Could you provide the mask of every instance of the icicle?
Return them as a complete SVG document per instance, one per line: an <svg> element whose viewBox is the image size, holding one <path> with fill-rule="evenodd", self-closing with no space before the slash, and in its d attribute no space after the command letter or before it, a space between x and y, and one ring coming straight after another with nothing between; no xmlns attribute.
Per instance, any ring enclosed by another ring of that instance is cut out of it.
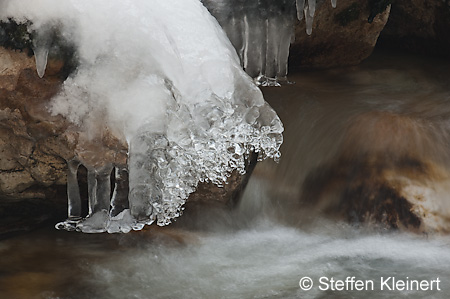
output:
<svg viewBox="0 0 450 299"><path fill-rule="evenodd" d="M95 169L96 181L96 203L93 209L93 213L99 212L105 210L109 212L111 195L111 173L113 168L113 164L108 164L100 168Z"/></svg>
<svg viewBox="0 0 450 299"><path fill-rule="evenodd" d="M245 45L244 41L245 39L244 34L245 36L245 24L243 19L235 17L231 17L231 19L224 25L224 29L227 33L229 39L236 50L241 62L242 67L243 66Z"/></svg>
<svg viewBox="0 0 450 299"><path fill-rule="evenodd" d="M107 164L97 168L88 167L88 182L89 204L89 215L77 224L77 230L87 233L96 233L105 232L108 221L110 205L110 199L111 191L110 178L113 167L113 164Z"/></svg>
<svg viewBox="0 0 450 299"><path fill-rule="evenodd" d="M244 69L246 69L248 65L248 58L249 38L249 31L250 31L247 14L245 14L243 19L244 23L244 30L243 39L244 37L243 44L243 48L241 60L241 63Z"/></svg>
<svg viewBox="0 0 450 299"><path fill-rule="evenodd" d="M68 207L68 219L62 222L56 224L55 227L60 230L64 229L70 231L75 231L77 223L81 220L81 200L79 191L79 187L77 177L77 172L80 165L80 161L72 160L67 162L68 166L67 179L67 185Z"/></svg>
<svg viewBox="0 0 450 299"><path fill-rule="evenodd" d="M306 33L309 35L311 35L312 31L313 19L314 19L309 10L309 6L307 7L305 7L304 11L305 15L306 29Z"/></svg>
<svg viewBox="0 0 450 299"><path fill-rule="evenodd" d="M277 77L277 81L281 83L287 83L288 64L289 50L291 42L295 35L290 16L283 16L279 22L283 25L280 32L280 42L278 54Z"/></svg>
<svg viewBox="0 0 450 299"><path fill-rule="evenodd" d="M128 170L126 165L119 165L121 166L116 166L115 171L115 186L111 201L111 211L110 213L113 218L129 207L128 198Z"/></svg>
<svg viewBox="0 0 450 299"><path fill-rule="evenodd" d="M163 185L161 177L158 172L162 159L165 164L165 155L160 153L168 147L168 140L164 135L156 133L151 133L146 130L144 126L138 134L131 140L129 156L129 194L130 212L136 221L132 228L139 231L145 224L149 225L153 223L156 218L158 219L158 225L166 225L165 221L170 221L165 214L166 210L162 205L163 196L162 191ZM174 205L178 204L176 198L170 198ZM178 175L175 170L174 175Z"/></svg>
<svg viewBox="0 0 450 299"><path fill-rule="evenodd" d="M97 182L96 178L95 171L91 169L92 170L88 170L87 180L88 182L88 209L89 207L88 215L92 215L94 212L94 208L96 204L97 200L96 198L97 196L97 191L96 193L97 187Z"/></svg>
<svg viewBox="0 0 450 299"><path fill-rule="evenodd" d="M279 45L282 43L278 26L279 24L277 18L272 18L268 20L267 33L267 46L266 67L266 71L265 73L266 77L266 81L262 86L280 86L276 81L277 69L278 63Z"/></svg>
<svg viewBox="0 0 450 299"><path fill-rule="evenodd" d="M48 49L46 48L35 48L34 51L35 60L37 72L39 77L42 79L45 73L47 62L48 53Z"/></svg>
<svg viewBox="0 0 450 299"><path fill-rule="evenodd" d="M336 8L337 4L337 0L331 0L332 7L335 8Z"/></svg>
<svg viewBox="0 0 450 299"><path fill-rule="evenodd" d="M215 0L202 0L223 27L241 59L241 64L246 72L254 79L255 84L260 85L277 85L277 80L287 81L286 77L287 67L285 64L289 53L290 39L287 32L293 30L295 20L293 16L296 9L298 19L302 21L305 8L309 7L308 13L311 14L310 19L314 14L316 4L316 0L286 0L269 1L253 0L252 1L242 0L238 1L226 0L219 1ZM224 4L231 9L223 10ZM270 81L275 81L275 83L266 83Z"/></svg>
<svg viewBox="0 0 450 299"><path fill-rule="evenodd" d="M308 0L308 4L309 14L311 18L313 18L315 14L316 6L316 0Z"/></svg>
<svg viewBox="0 0 450 299"><path fill-rule="evenodd" d="M35 58L36 68L39 77L41 78L44 76L47 64L48 55L49 51L52 41L51 34L47 32L49 31L45 26L41 29L39 33L38 31L33 39L33 50Z"/></svg>
<svg viewBox="0 0 450 299"><path fill-rule="evenodd" d="M265 73L266 66L266 62L267 36L267 20L262 18L259 16L254 16L249 22L249 32L248 36L249 40L247 52L248 52L246 71L250 76L254 78L260 75Z"/></svg>
<svg viewBox="0 0 450 299"><path fill-rule="evenodd" d="M132 230L133 225L135 222L134 218L132 217L129 209L128 194L129 193L128 182L129 177L128 174L128 169L126 165L116 165L115 172L115 186L111 201L111 207L110 216L109 220L107 224L107 233L127 233Z"/></svg>
<svg viewBox="0 0 450 299"><path fill-rule="evenodd" d="M304 8L305 4L305 0L296 0L297 16L298 20L300 20L300 22L303 18Z"/></svg>

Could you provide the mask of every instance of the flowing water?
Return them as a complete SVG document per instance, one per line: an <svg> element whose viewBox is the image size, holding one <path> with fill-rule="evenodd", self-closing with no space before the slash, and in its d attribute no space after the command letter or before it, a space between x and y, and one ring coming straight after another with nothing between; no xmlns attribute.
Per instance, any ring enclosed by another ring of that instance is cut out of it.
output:
<svg viewBox="0 0 450 299"><path fill-rule="evenodd" d="M444 148L448 148L447 119L450 114L449 63L392 55L374 55L359 67L317 72L303 72L289 77L297 84L264 90L265 97L280 115L286 129L280 164L266 161L257 165L243 199L235 210L230 211L215 207L188 206L183 216L173 225L162 228L152 225L146 231L109 235L93 235L62 232L47 228L0 242L0 298L362 298L447 298L450 291L450 238L443 233L412 233L401 230L385 230L386 226L347 222L345 217L329 208L325 210L303 203L318 199L305 197L318 195L323 203L328 197L319 192L321 188L337 195L340 191L339 186L352 184L355 178L342 171L344 180L329 176L330 180L314 181L315 174L359 162L358 153L375 154L375 166L380 161L397 161L395 157L408 156L446 172L449 160ZM430 171L412 176L393 166L389 180L398 172L408 181L409 191L414 184L435 190L427 195L441 203L439 216L445 216L445 192L420 182L438 180L439 187L447 185L442 175L437 179ZM432 290L381 290L381 278L394 277L401 280L440 280L439 291L435 282ZM326 286L320 283L320 277L344 280L348 277L373 282L373 290L323 290ZM311 290L303 291L298 282L304 277L309 277L315 282ZM314 182L314 188L307 183Z"/></svg>

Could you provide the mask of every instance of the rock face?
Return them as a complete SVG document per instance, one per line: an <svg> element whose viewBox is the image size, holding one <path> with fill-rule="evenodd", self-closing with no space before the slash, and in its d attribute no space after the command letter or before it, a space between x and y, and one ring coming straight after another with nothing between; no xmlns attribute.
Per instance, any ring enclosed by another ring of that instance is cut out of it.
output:
<svg viewBox="0 0 450 299"><path fill-rule="evenodd" d="M46 115L45 104L56 93L61 82L60 78L50 75L40 81L37 75L34 64L34 59L23 52L8 50L0 47L0 170L0 212L1 216L0 233L19 230L25 225L42 221L54 216L55 211L61 211L61 206L52 207L52 202L56 197L56 193L63 190L56 186L65 184L65 174L66 164L63 158L65 152L70 151L69 143L64 140L63 133L67 125L62 120ZM58 64L52 64L50 73L58 71Z"/></svg>
<svg viewBox="0 0 450 299"><path fill-rule="evenodd" d="M5 233L24 229L51 218L65 219L67 212L67 199L66 192L67 162L75 156L85 160L91 159L90 165L94 165L95 160L109 159L118 164L126 163L127 147L109 133L106 129L101 129L101 142L90 142L85 133L80 132L62 117L51 115L47 109L50 99L57 94L64 79L61 75L65 64L59 60L49 60L44 78L39 78L36 71L34 57L30 57L24 52L10 50L0 47L0 220L0 236ZM224 204L232 204L239 195L239 191L243 188L256 161L252 158L248 165L248 176L242 176L236 173L232 174L229 184L222 188L207 184L199 186L198 191L189 198L187 202L214 202ZM81 171L79 175L82 190L86 191L86 174Z"/></svg>
<svg viewBox="0 0 450 299"><path fill-rule="evenodd" d="M56 182L64 183L64 177L65 162L63 158L69 149L68 141L62 140L63 131L67 128L67 124L59 118L51 117L46 111L45 106L48 101L58 90L61 80L57 77L49 75L46 79L39 80L35 72L33 59L22 53L6 50L0 47L0 56L2 72L0 87L0 146L2 154L0 158L0 196L11 198L44 197L34 192L29 193L28 189L36 183L47 187Z"/></svg>
<svg viewBox="0 0 450 299"><path fill-rule="evenodd" d="M332 8L331 4L327 1L318 1L318 8L315 13L312 32L309 37L306 33L306 28L305 21L297 22L295 30L295 41L291 46L289 64L290 69L301 68L326 68L358 64L372 53L378 38L388 19L390 11L390 6L380 1L372 1L338 0L336 8ZM369 24L369 18L373 19Z"/></svg>
<svg viewBox="0 0 450 299"><path fill-rule="evenodd" d="M431 0L427 1L415 0L397 0L392 3L391 15L385 29L380 36L380 44L388 48L398 48L416 53L437 56L450 57L450 1L446 0Z"/></svg>

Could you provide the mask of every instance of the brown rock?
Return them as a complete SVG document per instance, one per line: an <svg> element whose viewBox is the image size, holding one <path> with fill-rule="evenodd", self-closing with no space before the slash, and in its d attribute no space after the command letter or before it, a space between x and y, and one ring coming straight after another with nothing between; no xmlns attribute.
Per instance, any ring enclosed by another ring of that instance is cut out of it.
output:
<svg viewBox="0 0 450 299"><path fill-rule="evenodd" d="M23 52L18 52L7 50L1 47L0 48L0 74L2 79L0 82L0 89L5 89L10 91L14 90L17 84L18 77L23 69L30 68L35 68L34 59L29 57Z"/></svg>
<svg viewBox="0 0 450 299"><path fill-rule="evenodd" d="M444 157L447 150L446 146L438 142L439 136L433 136L434 125L430 120L414 118L410 116L381 111L362 113L351 120L336 158L310 172L303 185L302 202L308 203L316 209L327 214L337 216L356 223L366 222L389 228L405 229L410 231L441 232L450 232L450 225L448 218L450 208L446 200L448 192L448 181L450 174L436 157Z"/></svg>
<svg viewBox="0 0 450 299"><path fill-rule="evenodd" d="M394 47L404 49L415 53L431 55L436 55L446 57L450 57L450 1L446 0L398 0L393 2L390 17L385 29L380 36L380 42L382 46L390 48Z"/></svg>
<svg viewBox="0 0 450 299"><path fill-rule="evenodd" d="M290 68L326 68L358 64L372 53L380 33L383 29L388 19L390 10L390 5L380 14L376 15L372 23L367 22L372 10L368 0L361 1L351 0L338 0L336 9L332 7L328 0L320 5L316 11L314 19L312 34L309 37L306 33L306 26L304 20L297 22L295 30L295 42L291 45L290 52Z"/></svg>

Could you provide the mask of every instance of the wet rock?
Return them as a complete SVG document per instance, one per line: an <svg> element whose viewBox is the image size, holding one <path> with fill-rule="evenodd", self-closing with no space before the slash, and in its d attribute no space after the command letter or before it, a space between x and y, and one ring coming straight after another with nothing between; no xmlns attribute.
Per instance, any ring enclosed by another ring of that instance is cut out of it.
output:
<svg viewBox="0 0 450 299"><path fill-rule="evenodd" d="M427 1L415 0L397 0L392 3L391 15L387 24L380 37L380 45L387 48L398 48L415 53L430 55L435 56L450 57L450 1L446 0L431 0Z"/></svg>
<svg viewBox="0 0 450 299"><path fill-rule="evenodd" d="M380 5L380 1L364 0L366 1L345 0L337 1L337 7L333 9L329 1L319 1L314 18L312 33L310 36L306 34L306 28L305 21L297 22L295 30L295 40L290 49L290 54L289 65L290 69L303 68L326 68L359 64L363 60L371 54L375 46L380 33L388 20L391 6L387 3Z"/></svg>
<svg viewBox="0 0 450 299"><path fill-rule="evenodd" d="M302 202L321 212L355 223L368 223L377 226L420 232L450 232L449 214L450 216L450 207L445 195L448 194L450 173L446 169L445 164L438 160L432 160L436 157L446 157L446 145L438 143L439 136L432 134L438 131L434 120L418 119L413 116L381 111L362 113L351 120L338 154L332 161L323 164L309 173L303 185Z"/></svg>

